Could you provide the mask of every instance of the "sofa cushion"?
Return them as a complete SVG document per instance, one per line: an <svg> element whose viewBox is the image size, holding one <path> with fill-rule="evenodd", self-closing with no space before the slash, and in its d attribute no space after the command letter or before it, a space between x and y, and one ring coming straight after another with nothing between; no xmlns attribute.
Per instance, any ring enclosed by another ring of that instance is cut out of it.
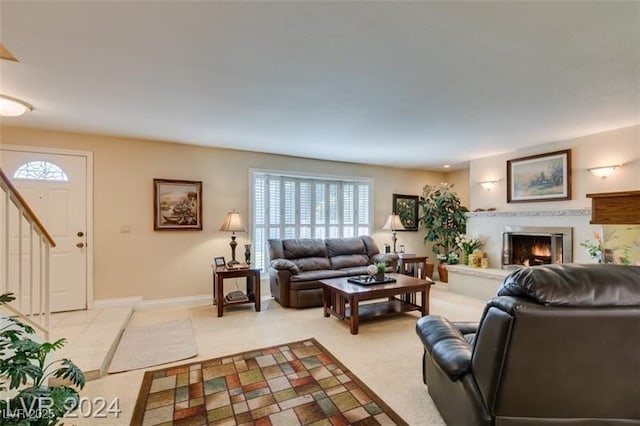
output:
<svg viewBox="0 0 640 426"><path fill-rule="evenodd" d="M294 259L310 257L327 257L327 250L323 240L319 239L288 239L286 240L282 240L283 250L284 257L288 259Z"/></svg>
<svg viewBox="0 0 640 426"><path fill-rule="evenodd" d="M366 255L362 254L352 254L348 255L341 255L335 256L330 258L331 265L333 269L339 269L353 267L361 266L365 266L369 264L369 259Z"/></svg>
<svg viewBox="0 0 640 426"><path fill-rule="evenodd" d="M380 253L379 249L376 243L371 236L365 235L359 237L363 242L366 248L367 255L370 257Z"/></svg>
<svg viewBox="0 0 640 426"><path fill-rule="evenodd" d="M332 238L330 239L326 239L325 242L328 252L329 256L332 257L342 255L349 255L356 254L367 255L366 247L363 241L359 238Z"/></svg>
<svg viewBox="0 0 640 426"><path fill-rule="evenodd" d="M282 240L278 239L268 239L269 255L269 259L277 259L284 258L284 252Z"/></svg>
<svg viewBox="0 0 640 426"><path fill-rule="evenodd" d="M640 267L608 264L590 264L586 265L574 264L555 264L523 268L512 273L506 277L498 292L498 296L507 296L522 297L539 303L551 305L578 306L640 306Z"/></svg>
<svg viewBox="0 0 640 426"><path fill-rule="evenodd" d="M306 288L310 285L306 283L314 282L311 286L318 288L320 284L316 282L323 279L339 278L347 276L346 272L327 269L329 270L316 270L312 271L302 272L296 275L291 275L291 285L292 289Z"/></svg>
<svg viewBox="0 0 640 426"><path fill-rule="evenodd" d="M366 266L362 266L350 267L339 269L344 272L349 276L366 275L368 275L367 267L368 265Z"/></svg>
<svg viewBox="0 0 640 426"><path fill-rule="evenodd" d="M397 262L399 258L398 254L392 253L378 253L380 254L373 255L370 260L371 260L371 263L385 263L388 265L392 263Z"/></svg>
<svg viewBox="0 0 640 426"><path fill-rule="evenodd" d="M321 270L332 269L329 259L325 257L305 257L307 258L290 259L292 263L293 263L298 267L300 271L308 271Z"/></svg>

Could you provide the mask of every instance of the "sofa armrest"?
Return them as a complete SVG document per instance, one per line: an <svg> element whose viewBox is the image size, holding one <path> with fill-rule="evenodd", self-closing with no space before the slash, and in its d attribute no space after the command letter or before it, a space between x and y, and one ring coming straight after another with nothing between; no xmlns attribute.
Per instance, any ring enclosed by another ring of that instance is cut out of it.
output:
<svg viewBox="0 0 640 426"><path fill-rule="evenodd" d="M296 264L289 260L285 259L276 259L271 261L270 266L274 269L280 271L288 271L294 274L299 273L299 269Z"/></svg>
<svg viewBox="0 0 640 426"><path fill-rule="evenodd" d="M430 354L432 358L448 376L452 381L456 381L471 371L471 366L472 346L466 341L458 328L452 323L446 319L439 316L429 315L419 319L416 325L416 331L422 342L425 348Z"/></svg>
<svg viewBox="0 0 640 426"><path fill-rule="evenodd" d="M371 256L370 260L374 263L384 263L388 266L395 268L397 264L399 258L397 254L393 253L378 253L378 254Z"/></svg>
<svg viewBox="0 0 640 426"><path fill-rule="evenodd" d="M271 296L275 298L283 307L290 307L290 279L292 274L290 270L282 269L278 270L271 267L269 270L269 276Z"/></svg>

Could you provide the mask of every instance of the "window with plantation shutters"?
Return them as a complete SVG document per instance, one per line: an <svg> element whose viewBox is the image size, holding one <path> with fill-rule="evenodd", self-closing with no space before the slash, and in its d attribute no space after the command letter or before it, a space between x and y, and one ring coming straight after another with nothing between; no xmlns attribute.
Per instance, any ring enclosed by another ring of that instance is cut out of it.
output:
<svg viewBox="0 0 640 426"><path fill-rule="evenodd" d="M317 239L360 236L370 234L371 194L371 179L357 179L299 176L274 172L252 171L252 199L253 203L252 228L255 266L265 271L268 266L268 253L267 240L273 238L287 239L292 238L313 238Z"/></svg>

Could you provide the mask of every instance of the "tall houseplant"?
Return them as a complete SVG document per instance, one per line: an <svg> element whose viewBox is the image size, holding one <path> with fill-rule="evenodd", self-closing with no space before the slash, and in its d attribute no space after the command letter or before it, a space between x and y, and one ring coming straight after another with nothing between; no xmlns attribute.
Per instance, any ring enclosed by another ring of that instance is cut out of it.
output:
<svg viewBox="0 0 640 426"><path fill-rule="evenodd" d="M456 193L451 191L453 184L443 183L437 186L425 185L422 196L419 201L420 207L419 225L426 230L426 234L424 238L425 245L428 241L433 243L433 251L438 259L449 258L451 254L457 250L456 241L456 236L466 233L466 217L465 213L469 211L461 202Z"/></svg>

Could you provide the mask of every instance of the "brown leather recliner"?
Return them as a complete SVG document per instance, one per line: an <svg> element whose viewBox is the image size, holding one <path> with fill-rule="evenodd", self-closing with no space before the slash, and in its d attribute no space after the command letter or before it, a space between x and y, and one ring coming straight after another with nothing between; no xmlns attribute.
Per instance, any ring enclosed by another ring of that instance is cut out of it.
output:
<svg viewBox="0 0 640 426"><path fill-rule="evenodd" d="M487 303L479 325L468 323L452 323L442 317L430 315L418 320L416 330L424 346L423 379L441 415L449 425L621 425L640 424L640 267L592 264L588 265L564 264L524 268L509 275L502 284L497 297Z"/></svg>

